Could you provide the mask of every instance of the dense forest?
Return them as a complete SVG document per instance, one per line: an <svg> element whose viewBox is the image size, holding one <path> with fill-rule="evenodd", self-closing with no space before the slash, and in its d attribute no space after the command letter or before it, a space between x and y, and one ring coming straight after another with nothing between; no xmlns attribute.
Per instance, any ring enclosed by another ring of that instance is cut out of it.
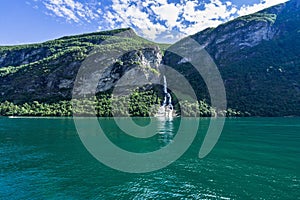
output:
<svg viewBox="0 0 300 200"><path fill-rule="evenodd" d="M134 91L133 93L127 96L114 97L110 94L101 94L92 98L78 99L60 101L56 103L41 103L37 101L34 101L30 103L16 104L6 101L0 104L0 115L5 116L83 116L111 117L115 116L120 117L137 117L135 116L144 117L150 117L155 115L160 106L161 98L153 91ZM210 107L205 101L193 102L184 101L179 103L175 103L176 114L187 117L193 117L198 116L205 117L216 116L217 112L215 109ZM244 116L250 116L250 113L243 113L229 108L227 111L219 111L217 115L221 116L237 117Z"/></svg>

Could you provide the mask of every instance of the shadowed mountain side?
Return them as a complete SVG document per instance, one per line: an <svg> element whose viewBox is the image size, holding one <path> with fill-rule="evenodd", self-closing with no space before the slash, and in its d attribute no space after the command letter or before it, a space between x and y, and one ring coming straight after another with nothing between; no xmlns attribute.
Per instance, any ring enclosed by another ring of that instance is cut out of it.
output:
<svg viewBox="0 0 300 200"><path fill-rule="evenodd" d="M247 111L256 116L288 116L295 115L299 116L300 110L300 46L300 11L299 0L290 0L292 1L272 7L250 15L241 17L215 28L210 28L191 36L190 37L198 42L210 55L215 60L223 79L227 95L228 107L243 111ZM182 58L167 51L163 59L165 64L171 66L185 76L191 83L197 94L199 99L210 99L206 86L202 78L191 65L188 58ZM174 48L186 39L182 40L170 48ZM193 55L194 49L190 49L191 55Z"/></svg>

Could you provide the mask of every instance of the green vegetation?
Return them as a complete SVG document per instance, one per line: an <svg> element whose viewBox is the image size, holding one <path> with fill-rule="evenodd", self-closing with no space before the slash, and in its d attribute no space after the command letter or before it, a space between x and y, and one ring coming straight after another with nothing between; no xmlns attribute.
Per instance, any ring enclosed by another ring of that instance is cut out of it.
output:
<svg viewBox="0 0 300 200"><path fill-rule="evenodd" d="M71 101L60 101L56 103L41 103L37 101L34 101L30 103L16 104L6 101L0 104L0 115L5 116L72 116L73 114L77 116L86 116L109 117L115 116L120 117L136 116L143 117L154 116L160 107L161 98L153 91L133 91L130 95L126 96L113 97L111 94L100 94L93 98L78 99L74 99ZM178 102L175 106L177 114L188 117L194 117L199 116L205 117L216 116L217 112L204 101L192 103L187 101L182 101L179 106ZM226 111L218 112L219 116L227 116L231 117L244 116L249 116L246 112L246 114L230 109Z"/></svg>
<svg viewBox="0 0 300 200"><path fill-rule="evenodd" d="M255 13L250 15L243 16L237 19L244 21L249 22L257 21L256 22L262 21L263 22L268 22L275 23L277 16L276 14L272 14L265 12L257 12L259 13Z"/></svg>
<svg viewBox="0 0 300 200"><path fill-rule="evenodd" d="M236 59L234 62L230 61L222 60L223 66L219 68L225 84L227 96L228 107L244 112L249 112L253 116L267 116L271 117L278 116L299 116L300 110L300 86L299 82L300 78L300 63L299 59L300 51L300 34L291 33L289 36L282 39L264 42L252 48L239 51L238 56L242 59ZM201 77L195 69L191 65L187 63L179 65L175 63L181 59L168 53L168 56L172 56L173 63L167 63L186 77L194 88L199 100L210 98L206 85ZM236 54L232 54L229 58L236 56ZM244 59L247 55L248 59Z"/></svg>
<svg viewBox="0 0 300 200"><path fill-rule="evenodd" d="M113 74L108 75L119 77L133 66L140 66L143 70L158 76L159 71L148 66L144 66L140 58L141 49L149 48L159 53L158 46L164 55L163 64L173 67L189 81L197 96L199 102L174 102L177 113L182 113L183 116L212 116L216 115L229 116L251 116L299 116L300 110L300 63L299 59L300 51L300 38L299 29L300 19L298 2L294 1L289 2L246 16L240 17L215 28L210 28L191 36L201 44L205 43L207 51L218 66L225 85L228 105L231 109L224 111L218 111L210 107L210 98L205 84L202 78L189 63L181 63L182 58L167 51L169 44L157 44L139 37L130 29L122 29L65 37L39 44L0 47L0 103L1 115L67 116L71 116L73 112L82 115L112 116L114 112L121 116L152 116L160 102L161 95L155 92L147 91L134 93L129 97L113 97L108 94L101 94L95 99L76 100L71 102L72 84L83 61L90 55L101 55L105 52L130 52L122 57L116 59ZM108 85L113 85L114 77Z"/></svg>
<svg viewBox="0 0 300 200"><path fill-rule="evenodd" d="M117 29L119 30L106 31L94 33L64 37L38 44L10 46L0 46L0 102L8 101L20 104L37 100L40 102L53 103L71 98L71 89L72 85L65 87L60 87L61 80L68 82L74 81L78 70L85 59L89 56L99 56L103 52L107 53L112 50L116 51L125 55L133 50L138 51L149 48L158 50L159 46L164 51L170 45L166 44L157 44L147 40L138 36L130 29ZM120 60L115 63L121 66L130 64L130 60ZM142 66L147 70L155 74L159 74L158 71L147 66ZM123 66L121 70L125 70L127 66ZM140 63L135 63L136 66L141 66Z"/></svg>
<svg viewBox="0 0 300 200"><path fill-rule="evenodd" d="M277 6L246 16L241 17L220 26L214 29L208 29L198 33L191 37L197 40L200 44L205 43L207 52L211 55L218 67L225 84L228 107L244 112L249 112L253 116L264 116L268 117L283 116L300 116L300 62L299 58L300 52L300 36L299 32L300 16L299 5L296 7L296 1L291 1L283 5ZM182 58L167 51L165 55L166 65L171 66L186 78L191 84L195 91L199 100L204 99L210 99L206 85L202 78L194 68L188 63L178 64ZM268 36L259 31L264 29L268 31ZM247 41L248 45L240 45ZM267 23L258 23L261 21L267 21ZM223 42L216 43L219 39ZM256 31L256 27L262 27ZM260 42L256 43L257 38ZM246 22L240 23L241 20Z"/></svg>
<svg viewBox="0 0 300 200"><path fill-rule="evenodd" d="M153 115L154 107L153 107L159 99L152 92L148 91L149 92L133 92L130 96L113 97L109 94L101 94L96 97L92 98L79 99L74 99L71 101L60 101L56 103L39 103L38 101L34 101L30 103L19 104L19 105L6 101L0 104L0 114L3 116L72 116L74 112L74 114L81 116L94 116L103 117L122 116L145 116Z"/></svg>
<svg viewBox="0 0 300 200"><path fill-rule="evenodd" d="M61 60L69 56L74 61L82 61L89 55L92 50L95 50L91 53L107 52L112 49L119 49L123 52L126 52L138 49L156 46L160 47L164 51L171 45L167 44L158 44L147 40L138 36L130 29L118 29L116 30L99 32L72 36L68 36L38 44L21 45L11 46L0 46L0 55L3 55L11 61L8 66L4 63L0 64L0 77L11 75L13 75L17 72L22 70L26 72L33 69L36 71L43 67L42 72L46 70L57 60ZM17 58L24 54L26 58L17 60ZM128 31L128 33L122 36L123 31ZM24 60L26 60L26 64L24 64Z"/></svg>

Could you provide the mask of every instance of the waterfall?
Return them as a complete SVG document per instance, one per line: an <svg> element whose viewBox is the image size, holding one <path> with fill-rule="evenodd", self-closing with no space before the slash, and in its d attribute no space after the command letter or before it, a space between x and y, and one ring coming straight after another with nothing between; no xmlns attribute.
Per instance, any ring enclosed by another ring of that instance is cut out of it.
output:
<svg viewBox="0 0 300 200"><path fill-rule="evenodd" d="M173 110L172 99L172 98L170 94L168 93L167 88L167 81L165 76L163 76L164 82L164 100L162 106L166 106L168 102L168 105L171 110L172 108Z"/></svg>
<svg viewBox="0 0 300 200"><path fill-rule="evenodd" d="M163 76L164 80L164 93L167 94L168 93L167 90L167 83L165 75Z"/></svg>
<svg viewBox="0 0 300 200"><path fill-rule="evenodd" d="M158 111L156 115L154 116L159 117L167 117L168 119L172 119L173 117L174 112L172 103L172 99L170 93L168 93L167 88L167 81L165 76L163 76L164 84L163 93L164 91L164 99L161 106Z"/></svg>

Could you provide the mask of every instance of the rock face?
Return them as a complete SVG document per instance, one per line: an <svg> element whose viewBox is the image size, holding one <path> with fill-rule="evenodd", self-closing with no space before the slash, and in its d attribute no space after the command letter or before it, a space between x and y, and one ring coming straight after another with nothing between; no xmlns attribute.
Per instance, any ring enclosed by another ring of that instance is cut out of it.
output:
<svg viewBox="0 0 300 200"><path fill-rule="evenodd" d="M40 47L42 48L28 48L17 50L13 52L8 52L8 51L0 55L0 66L18 66L27 64L38 61L39 60L45 57L47 57L51 55L51 51L47 48L46 48Z"/></svg>
<svg viewBox="0 0 300 200"><path fill-rule="evenodd" d="M141 82L148 85L157 80L159 73L159 67L161 63L162 59L162 55L158 47L148 48L137 50L127 53L121 57L120 61L121 61L107 68L104 73L102 73L101 77L98 84L97 92L102 92L106 91L110 89L114 86L117 81L123 77L122 84L121 82L117 85L120 87L133 86L131 87L139 86ZM126 73L126 77L122 76Z"/></svg>
<svg viewBox="0 0 300 200"><path fill-rule="evenodd" d="M226 88L228 106L238 110L251 112L252 115L267 116L281 116L300 115L300 95L299 91L300 81L300 13L299 0L291 0L289 2L275 6L247 16L241 17L215 28L210 28L191 36L190 37L198 42L209 54L214 60L219 69ZM167 51L163 59L165 64L171 66L186 76L193 86L199 98L211 99L202 78L193 68L188 62L187 58L181 58ZM174 44L175 48L179 44Z"/></svg>
<svg viewBox="0 0 300 200"><path fill-rule="evenodd" d="M8 100L17 103L29 102L34 100L50 102L66 99L71 99L74 82L78 74L78 71L87 60L92 59L95 65L100 58L114 49L121 50L125 53L121 57L110 60L111 64L107 63L103 65L96 66L92 74L86 73L84 82L89 82L93 75L98 75L97 83L91 86L97 88L96 92L104 92L113 88L119 79L128 72L129 79L127 84L134 85L143 82L148 83L159 78L158 68L162 59L162 54L160 49L157 45L139 37L130 29L122 29L116 30L61 38L57 40L46 42L42 44L7 47L0 47L0 101ZM84 94L89 92L89 90L77 91ZM95 49L99 51L97 54L92 54ZM103 44L103 40L108 42ZM80 90L80 87L76 88Z"/></svg>
<svg viewBox="0 0 300 200"><path fill-rule="evenodd" d="M172 67L185 76L193 87L199 99L205 99L209 101L210 97L202 78L190 63L190 59L177 56L166 50L164 57L158 45L138 37L130 28L117 30L66 37L40 44L6 47L0 47L0 101L8 100L17 103L29 102L35 100L49 102L67 99L71 99L73 88L76 95L87 95L97 92L103 92L117 88L122 92L126 92L129 88L143 84L150 88L152 83L157 83L160 77L159 67L161 63ZM189 37L199 42L200 49L204 48L214 60L222 76L227 94L228 107L247 112L257 116L279 116L300 115L300 9L300 0L290 0L289 2L275 6L254 14L238 18L215 28L210 28ZM125 52L114 58L106 52ZM195 57L196 50L191 49L190 55ZM172 45L176 48L179 43ZM90 65L94 69L89 71Z"/></svg>
<svg viewBox="0 0 300 200"><path fill-rule="evenodd" d="M117 60L113 60L112 64L107 64L110 62L104 59L104 64L102 59L98 60L96 58L101 58L104 54L99 55L97 54L92 56L92 62L83 63L83 70L78 73L74 90L74 94L79 96L92 94L97 93L105 92L118 87L118 94L126 93L133 89L140 87L147 87L147 85L150 90L152 83L159 83L159 79L160 75L159 69L162 59L162 54L158 46L154 46L152 47L145 47L139 50L135 50L127 52L122 55ZM105 56L110 57L111 55Z"/></svg>
<svg viewBox="0 0 300 200"><path fill-rule="evenodd" d="M256 46L264 42L269 41L277 37L280 37L282 33L282 23L278 24L279 20L277 19L282 12L286 9L286 4L280 4L280 5L261 11L257 13L239 18L219 26L216 28L210 28L196 34L191 37L200 43L216 60L221 61L226 60L227 62L231 62L235 60L235 57L229 57L232 55L239 52L244 49L248 49Z"/></svg>

